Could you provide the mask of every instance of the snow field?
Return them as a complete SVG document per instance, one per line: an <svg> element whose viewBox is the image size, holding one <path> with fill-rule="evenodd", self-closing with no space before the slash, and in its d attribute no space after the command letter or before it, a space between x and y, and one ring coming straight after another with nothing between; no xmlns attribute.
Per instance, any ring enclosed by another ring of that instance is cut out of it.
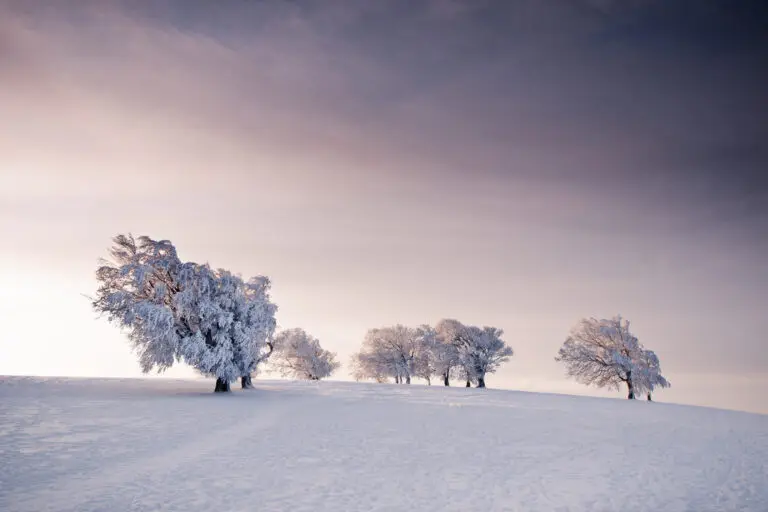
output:
<svg viewBox="0 0 768 512"><path fill-rule="evenodd" d="M222 395L212 393L213 381L131 380L0 377L0 510L13 512L198 510L203 511L431 511L768 511L768 416L660 403L477 389L327 382L254 381L257 389Z"/></svg>

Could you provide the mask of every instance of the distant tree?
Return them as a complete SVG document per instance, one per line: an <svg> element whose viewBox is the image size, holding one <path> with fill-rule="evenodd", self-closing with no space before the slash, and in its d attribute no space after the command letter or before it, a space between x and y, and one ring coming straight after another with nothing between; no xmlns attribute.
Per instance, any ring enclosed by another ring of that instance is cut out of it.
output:
<svg viewBox="0 0 768 512"><path fill-rule="evenodd" d="M372 329L367 332L360 352L352 357L353 374L358 380L373 379L379 381L384 377L394 378L395 382L410 384L416 366L417 344L417 333L415 329L400 325L395 326Z"/></svg>
<svg viewBox="0 0 768 512"><path fill-rule="evenodd" d="M454 319L442 319L436 326L437 337L442 341L440 365L446 386L452 372L465 381L468 388L474 382L480 388L486 387L485 381L487 374L495 372L502 363L508 361L513 354L513 350L501 339L503 330L492 327L485 327L467 326Z"/></svg>
<svg viewBox="0 0 768 512"><path fill-rule="evenodd" d="M296 328L283 331L274 337L275 352L271 359L270 364L277 368L283 376L307 380L319 380L330 376L340 365L335 358L335 354L322 348L318 339L313 337L302 329Z"/></svg>
<svg viewBox="0 0 768 512"><path fill-rule="evenodd" d="M493 327L483 327L469 326L462 331L456 339L461 365L468 383L475 382L478 388L486 388L485 380L487 374L495 372L502 363L508 361L513 354L513 350L501 338L503 330Z"/></svg>
<svg viewBox="0 0 768 512"><path fill-rule="evenodd" d="M661 374L661 370L658 356L652 350L641 350L633 373L634 387L637 394L646 393L648 402L652 400L652 393L655 388L668 388L672 385Z"/></svg>
<svg viewBox="0 0 768 512"><path fill-rule="evenodd" d="M435 327L436 337L436 342L434 347L435 357L436 374L442 377L445 386L450 386L450 378L457 376L461 367L461 363L456 342L457 335L465 328L458 320L450 319L443 319L438 322Z"/></svg>
<svg viewBox="0 0 768 512"><path fill-rule="evenodd" d="M237 276L223 270L214 271L208 266L180 260L172 243L166 240L157 241L145 236L135 239L130 235L117 235L110 250L111 260L103 260L96 273L99 286L92 304L96 311L107 316L110 321L127 330L143 371L164 371L176 361L184 361L202 374L216 377L216 391L229 391L231 382L254 369L274 328L274 313L277 307L269 301L267 278L257 278L246 284Z"/></svg>
<svg viewBox="0 0 768 512"><path fill-rule="evenodd" d="M391 376L390 371L376 359L376 355L368 352L362 351L351 356L349 365L351 369L351 375L357 381L367 380L371 379L379 383L385 383Z"/></svg>
<svg viewBox="0 0 768 512"><path fill-rule="evenodd" d="M566 364L567 374L583 384L614 388L618 390L621 385L627 385L628 399L635 399L636 384L639 380L638 367L642 349L637 338L629 331L630 323L619 315L611 319L598 320L593 318L583 319L571 332L560 349L555 360Z"/></svg>
<svg viewBox="0 0 768 512"><path fill-rule="evenodd" d="M416 329L416 352L414 364L414 375L424 379L430 386L432 377L438 373L439 353L440 348L437 333L431 326L424 324Z"/></svg>

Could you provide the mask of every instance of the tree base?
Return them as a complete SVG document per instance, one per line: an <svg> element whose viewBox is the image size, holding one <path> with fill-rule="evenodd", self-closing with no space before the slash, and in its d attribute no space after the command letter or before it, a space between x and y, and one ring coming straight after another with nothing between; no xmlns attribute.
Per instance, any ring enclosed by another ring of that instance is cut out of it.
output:
<svg viewBox="0 0 768 512"><path fill-rule="evenodd" d="M226 381L219 378L217 378L215 388L215 393L228 392L232 391L231 390L229 381Z"/></svg>
<svg viewBox="0 0 768 512"><path fill-rule="evenodd" d="M248 376L242 376L241 379L241 388L244 389L253 389L252 378L249 374Z"/></svg>

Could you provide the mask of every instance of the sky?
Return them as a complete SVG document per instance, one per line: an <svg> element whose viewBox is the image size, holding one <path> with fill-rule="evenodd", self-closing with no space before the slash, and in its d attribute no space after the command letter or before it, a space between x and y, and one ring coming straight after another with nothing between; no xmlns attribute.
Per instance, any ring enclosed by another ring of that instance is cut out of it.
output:
<svg viewBox="0 0 768 512"><path fill-rule="evenodd" d="M368 329L398 323L416 325L446 318L503 328L515 357L487 381L490 387L621 397L625 391L599 390L570 381L553 356L580 318L624 315L643 344L656 351L672 387L657 393L657 400L768 413L768 356L765 323L768 314L768 5L760 1L564 0L511 2L484 0L82 1L0 0L0 361L0 374L140 377L140 369L124 335L93 312L87 297L96 291L94 272L115 234L128 232L174 241L181 258L272 279L280 327L304 327L346 363ZM192 376L189 367L170 369L169 376Z"/></svg>

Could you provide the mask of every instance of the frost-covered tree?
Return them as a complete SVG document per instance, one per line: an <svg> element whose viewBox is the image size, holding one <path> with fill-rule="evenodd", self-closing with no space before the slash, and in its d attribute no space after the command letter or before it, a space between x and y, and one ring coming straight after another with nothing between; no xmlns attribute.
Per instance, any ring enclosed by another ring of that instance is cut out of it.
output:
<svg viewBox="0 0 768 512"><path fill-rule="evenodd" d="M127 331L143 371L164 371L176 361L184 361L202 374L216 377L216 391L228 391L231 381L250 373L263 355L265 346L274 329L274 313L276 308L269 300L268 292L269 282L266 278L256 278L247 284L239 277L223 270L213 270L208 266L180 260L172 243L166 240L157 241L145 236L135 239L130 235L117 235L110 250L111 259L102 261L96 273L99 286L93 302L94 309Z"/></svg>
<svg viewBox="0 0 768 512"><path fill-rule="evenodd" d="M445 384L448 385L448 379L452 373L466 381L468 388L473 381L479 388L485 388L486 374L495 372L502 363L508 361L513 354L513 350L502 340L503 330L492 327L485 327L467 326L454 319L442 319L436 326L437 336L441 343L438 349L440 354L439 358L441 371Z"/></svg>
<svg viewBox="0 0 768 512"><path fill-rule="evenodd" d="M464 328L463 324L453 319L443 319L438 322L435 327L436 337L434 348L435 358L436 374L442 377L445 386L450 386L450 378L455 377L460 373L461 363L456 343L455 343L457 336Z"/></svg>
<svg viewBox="0 0 768 512"><path fill-rule="evenodd" d="M238 276L238 284L241 290L236 296L238 300L234 305L234 324L239 327L235 332L239 336L235 355L241 378L241 388L246 389L252 388L252 374L256 372L258 365L266 362L273 352L274 348L272 337L276 327L275 313L278 307L270 301L269 291L271 284L270 280L264 276L257 276L244 283Z"/></svg>
<svg viewBox="0 0 768 512"><path fill-rule="evenodd" d="M416 352L414 364L414 375L425 380L431 386L431 380L434 375L438 374L438 360L440 344L438 339L436 330L431 326L424 324L416 329Z"/></svg>
<svg viewBox="0 0 768 512"><path fill-rule="evenodd" d="M614 388L618 390L621 385L626 385L629 399L635 398L638 375L638 363L642 349L637 338L629 331L630 323L619 315L611 319L598 320L594 318L584 319L573 329L556 356L556 361L563 362L566 366L567 374L583 384Z"/></svg>
<svg viewBox="0 0 768 512"><path fill-rule="evenodd" d="M377 359L376 354L363 351L352 355L349 363L352 377L357 381L367 380L371 379L379 383L385 383L391 376L391 372Z"/></svg>
<svg viewBox="0 0 768 512"><path fill-rule="evenodd" d="M353 374L357 380L372 379L379 381L383 378L389 377L394 378L395 382L410 384L415 372L417 349L417 334L415 329L401 325L372 329L367 332L360 352L352 357Z"/></svg>
<svg viewBox="0 0 768 512"><path fill-rule="evenodd" d="M322 348L318 339L311 336L302 329L296 328L283 331L274 337L275 352L269 363L281 372L282 376L308 380L319 380L330 376L340 365L335 358L335 354Z"/></svg>
<svg viewBox="0 0 768 512"><path fill-rule="evenodd" d="M652 393L655 388L668 388L672 385L661 374L660 362L658 357L653 351L644 349L640 351L633 375L634 386L636 394L646 393L648 402L652 400Z"/></svg>
<svg viewBox="0 0 768 512"><path fill-rule="evenodd" d="M469 326L458 335L455 341L457 345L460 361L467 383L476 382L477 387L484 388L486 375L495 372L502 363L508 361L513 354L513 350L502 340L503 330L493 327L483 327Z"/></svg>

